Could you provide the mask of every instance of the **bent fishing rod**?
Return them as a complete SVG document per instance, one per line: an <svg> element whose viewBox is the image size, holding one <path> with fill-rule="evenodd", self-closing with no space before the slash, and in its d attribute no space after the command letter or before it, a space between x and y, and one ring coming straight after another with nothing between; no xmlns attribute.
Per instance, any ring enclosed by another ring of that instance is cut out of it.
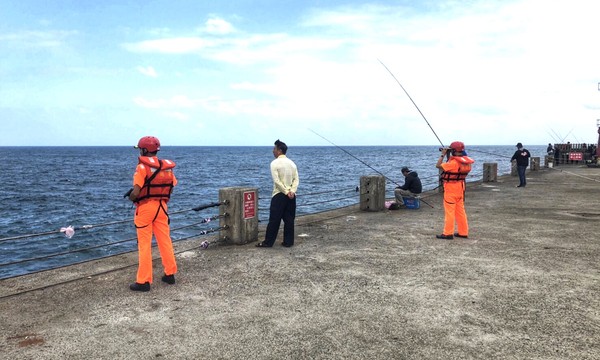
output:
<svg viewBox="0 0 600 360"><path fill-rule="evenodd" d="M379 59L377 59L380 63L388 72L398 84L402 89L416 108L427 124L439 142L443 149L445 147L443 143L440 139L437 134L428 121L420 109L412 98L403 86L387 66Z"/></svg>
<svg viewBox="0 0 600 360"><path fill-rule="evenodd" d="M435 131L430 124L420 109L406 90L395 76L383 62L379 59L378 60L381 64L388 72L391 75L411 101L425 121L443 148L445 148L445 147ZM473 151L483 153L500 156L503 157L507 157L502 155L489 153L482 151L470 149L469 151Z"/></svg>
<svg viewBox="0 0 600 360"><path fill-rule="evenodd" d="M320 137L352 157L371 169L389 181L398 186L402 186L400 184L393 180L388 177L359 158L349 152L345 149L337 145L328 139L311 129L308 129L316 135ZM427 202L425 200L421 199L422 202L433 208L433 206Z"/></svg>
<svg viewBox="0 0 600 360"><path fill-rule="evenodd" d="M371 166L367 163L354 155L343 148L337 145L328 139L311 129L308 129L316 135L320 137L352 157L360 162L374 171L378 174L382 176L389 181L397 185L397 187L401 185L389 178L379 171Z"/></svg>

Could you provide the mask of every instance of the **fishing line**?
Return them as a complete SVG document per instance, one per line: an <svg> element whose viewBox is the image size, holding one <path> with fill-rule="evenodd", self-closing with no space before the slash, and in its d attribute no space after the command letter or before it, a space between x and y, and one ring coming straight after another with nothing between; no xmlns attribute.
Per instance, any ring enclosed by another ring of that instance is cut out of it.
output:
<svg viewBox="0 0 600 360"><path fill-rule="evenodd" d="M379 59L378 60L381 64L389 73L394 79L402 89L411 101L425 121L430 128L442 147L446 147L444 145L430 124L420 109L406 90L395 76L383 62Z"/></svg>
<svg viewBox="0 0 600 360"><path fill-rule="evenodd" d="M568 171L560 169L554 168L549 168L555 171L564 172L564 173L579 177L581 178L595 182L599 182L600 184L600 180L588 177L581 175Z"/></svg>
<svg viewBox="0 0 600 360"><path fill-rule="evenodd" d="M400 186L400 184L389 178L379 171L371 166L367 163L349 152L343 148L337 145L328 139L323 136L319 134L315 131L311 129L308 129L316 135L320 137L333 145L347 154L360 162L388 180L398 186Z"/></svg>
<svg viewBox="0 0 600 360"><path fill-rule="evenodd" d="M389 178L382 173L365 162L349 152L318 133L311 129L308 129L316 135L320 137L333 145L344 152L360 162L382 176L389 181L398 186L402 186L400 184ZM433 206L425 201L421 198L421 201L433 208Z"/></svg>
<svg viewBox="0 0 600 360"><path fill-rule="evenodd" d="M442 146L443 147L445 147L435 131L430 124L420 109L406 90L395 76L385 64L379 59L378 60L381 64L388 72L391 75L411 101L425 121L439 142ZM500 156L503 157L508 157L503 155L488 153L481 151L470 149L468 150L487 154Z"/></svg>
<svg viewBox="0 0 600 360"><path fill-rule="evenodd" d="M468 152L476 152L485 154L492 155L499 157L507 158L511 158L511 156L508 156L494 153L482 151L481 150L477 150L470 148L469 147Z"/></svg>
<svg viewBox="0 0 600 360"><path fill-rule="evenodd" d="M563 144L566 139L572 132L575 128L572 128L562 140Z"/></svg>
<svg viewBox="0 0 600 360"><path fill-rule="evenodd" d="M546 131L548 135L549 134L551 136L555 143L559 142L558 141L558 139L548 131Z"/></svg>

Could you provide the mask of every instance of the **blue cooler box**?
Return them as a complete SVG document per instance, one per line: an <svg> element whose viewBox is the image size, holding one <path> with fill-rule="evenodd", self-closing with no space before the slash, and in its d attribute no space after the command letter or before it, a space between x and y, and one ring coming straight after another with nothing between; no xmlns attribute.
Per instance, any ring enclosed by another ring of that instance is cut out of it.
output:
<svg viewBox="0 0 600 360"><path fill-rule="evenodd" d="M407 209L419 209L420 207L420 199L417 197L402 197L404 204L405 205Z"/></svg>

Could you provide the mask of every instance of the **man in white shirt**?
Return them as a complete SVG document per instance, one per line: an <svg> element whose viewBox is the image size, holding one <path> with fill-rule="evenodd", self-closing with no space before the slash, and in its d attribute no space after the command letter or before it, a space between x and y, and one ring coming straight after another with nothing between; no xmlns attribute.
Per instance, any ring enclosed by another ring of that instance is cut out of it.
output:
<svg viewBox="0 0 600 360"><path fill-rule="evenodd" d="M282 219L284 226L283 247L291 247L294 243L294 224L296 209L296 192L299 184L299 180L297 168L294 162L286 157L287 145L279 140L274 143L273 154L275 158L270 165L270 169L274 184L271 201L269 218L264 241L257 244L256 247L272 247L277 237Z"/></svg>

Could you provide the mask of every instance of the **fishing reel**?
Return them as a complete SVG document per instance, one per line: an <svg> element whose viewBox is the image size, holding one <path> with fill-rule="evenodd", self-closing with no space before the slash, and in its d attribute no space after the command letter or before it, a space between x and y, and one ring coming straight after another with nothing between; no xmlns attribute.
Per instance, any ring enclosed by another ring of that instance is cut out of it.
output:
<svg viewBox="0 0 600 360"><path fill-rule="evenodd" d="M452 151L452 148L448 147L441 147L437 150L439 151L440 151L440 152L444 150L448 151Z"/></svg>
<svg viewBox="0 0 600 360"><path fill-rule="evenodd" d="M133 190L133 188L129 189L123 196L123 198L128 198L132 192Z"/></svg>

